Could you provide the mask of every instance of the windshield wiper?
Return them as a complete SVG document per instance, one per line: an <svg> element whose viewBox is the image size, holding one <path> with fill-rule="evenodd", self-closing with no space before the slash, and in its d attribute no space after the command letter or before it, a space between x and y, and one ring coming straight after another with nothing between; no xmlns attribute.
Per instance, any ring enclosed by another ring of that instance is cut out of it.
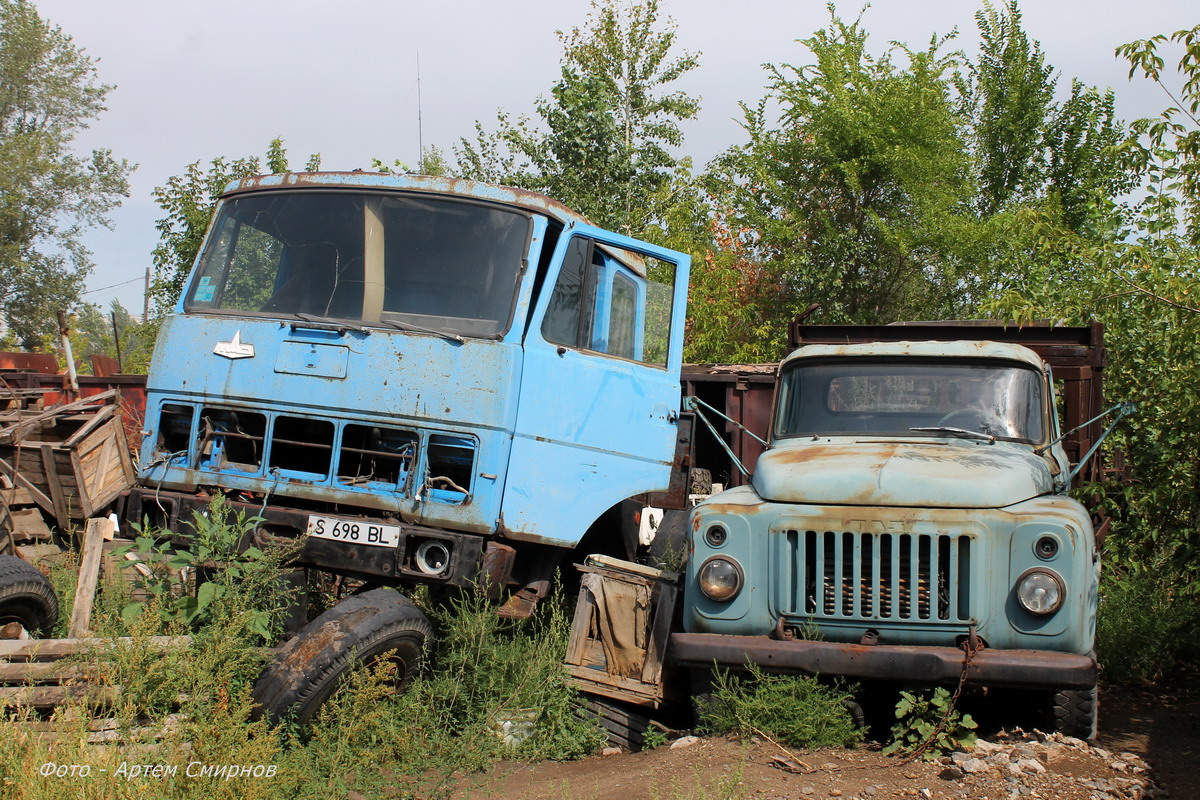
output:
<svg viewBox="0 0 1200 800"><path fill-rule="evenodd" d="M390 320L371 321L372 326L376 324L408 332L425 333L435 335L454 342L461 344L465 341L463 337L457 334L417 325Z"/></svg>
<svg viewBox="0 0 1200 800"><path fill-rule="evenodd" d="M997 438L993 435L977 431L973 431L956 427L936 427L912 427L908 429L911 431L922 432L945 433L962 438L985 440L994 443Z"/></svg>
<svg viewBox="0 0 1200 800"><path fill-rule="evenodd" d="M362 333L370 333L364 328L356 324L335 318L297 312L291 315L305 322L316 323L329 327L321 327L315 329L335 329L340 333L350 330ZM291 327L306 327L293 322Z"/></svg>

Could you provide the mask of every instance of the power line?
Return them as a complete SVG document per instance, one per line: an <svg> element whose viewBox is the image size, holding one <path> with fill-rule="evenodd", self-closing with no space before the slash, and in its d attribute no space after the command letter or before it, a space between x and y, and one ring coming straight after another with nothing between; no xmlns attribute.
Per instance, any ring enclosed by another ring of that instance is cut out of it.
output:
<svg viewBox="0 0 1200 800"><path fill-rule="evenodd" d="M115 284L86 291L80 294L83 295L87 295L126 285L138 281L142 281L143 277L139 277Z"/></svg>

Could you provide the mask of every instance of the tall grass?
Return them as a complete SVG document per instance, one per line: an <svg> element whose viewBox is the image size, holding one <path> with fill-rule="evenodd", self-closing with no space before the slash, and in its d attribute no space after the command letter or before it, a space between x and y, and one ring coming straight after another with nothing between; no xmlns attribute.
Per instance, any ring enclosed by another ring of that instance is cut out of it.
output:
<svg viewBox="0 0 1200 800"><path fill-rule="evenodd" d="M1187 595L1182 590L1185 582L1168 555L1159 555L1145 565L1119 567L1106 571L1102 577L1097 624L1097 646L1103 680L1110 683L1148 685L1186 666L1194 666L1200 658L1200 604L1195 595Z"/></svg>
<svg viewBox="0 0 1200 800"><path fill-rule="evenodd" d="M531 621L501 621L490 604L468 592L437 605L419 596L438 631L427 655L431 667L399 697L390 692L387 674L359 670L320 712L306 733L251 720L250 690L268 655L261 646L264 618L271 628L291 599L277 589L281 554L263 553L236 562L238 581L227 580L218 568L207 576L226 590L207 593L202 616L185 598L200 593L196 584L164 585L135 614L128 611L128 593L120 580L105 582L93 616L98 632L127 641L79 655L74 662L95 692L56 710L52 723L56 736L45 736L45 724L0 724L0 797L16 800L56 800L60 798L139 798L324 800L349 797L447 797L467 776L500 758L569 759L597 750L603 738L598 729L574 716L574 696L561 661L570 629L563 604L551 597ZM513 748L493 731L495 721L513 713L535 717L535 735ZM37 723L33 710L11 705L0 708L1 717L13 723ZM151 636L190 633L188 644L164 650L151 647ZM250 774L190 776L186 772L231 765L250 767ZM175 767L175 774L129 777L129 765ZM242 520L221 518L225 532L209 530L205 535L235 535ZM44 775L58 765L75 766L76 775ZM85 764L91 773L85 778L77 773ZM102 720L110 730L96 734Z"/></svg>
<svg viewBox="0 0 1200 800"><path fill-rule="evenodd" d="M851 693L838 684L829 684L809 676L770 674L751 664L745 673L716 671L711 698L701 706L701 725L704 730L715 733L732 732L746 738L757 735L770 737L780 743L799 748L850 746L863 740L863 731L857 727L847 706L852 699Z"/></svg>

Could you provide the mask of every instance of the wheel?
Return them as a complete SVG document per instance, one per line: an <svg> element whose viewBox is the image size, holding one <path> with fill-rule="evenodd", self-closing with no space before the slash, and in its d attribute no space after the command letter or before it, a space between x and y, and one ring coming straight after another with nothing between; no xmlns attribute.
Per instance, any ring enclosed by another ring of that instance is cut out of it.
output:
<svg viewBox="0 0 1200 800"><path fill-rule="evenodd" d="M685 510L666 510L651 542L649 550L649 562L651 566L673 572L679 572L686 560L687 552L687 521L689 512Z"/></svg>
<svg viewBox="0 0 1200 800"><path fill-rule="evenodd" d="M391 589L377 589L348 598L317 617L281 648L257 681L252 694L256 707L254 718L265 718L273 723L292 720L301 728L306 727L323 704L353 669L372 666L385 659L395 671L391 680L396 691L403 691L420 668L425 642L433 634L428 618L406 598Z"/></svg>
<svg viewBox="0 0 1200 800"><path fill-rule="evenodd" d="M1051 694L1048 711L1049 723L1054 731L1090 742L1096 737L1098 729L1098 699L1099 691L1097 685L1083 690L1062 690Z"/></svg>
<svg viewBox="0 0 1200 800"><path fill-rule="evenodd" d="M609 746L617 747L629 752L636 752L642 749L644 736L651 723L649 717L616 701L604 698L589 696L577 713L581 718L594 721L606 735Z"/></svg>
<svg viewBox="0 0 1200 800"><path fill-rule="evenodd" d="M703 468L692 468L689 472L689 493L694 494L707 495L712 493L713 485L713 480L711 471Z"/></svg>
<svg viewBox="0 0 1200 800"><path fill-rule="evenodd" d="M57 621L59 605L54 591L48 579L37 568L14 556L4 555L0 557L0 627L14 622L20 624L27 632L40 634L49 632Z"/></svg>

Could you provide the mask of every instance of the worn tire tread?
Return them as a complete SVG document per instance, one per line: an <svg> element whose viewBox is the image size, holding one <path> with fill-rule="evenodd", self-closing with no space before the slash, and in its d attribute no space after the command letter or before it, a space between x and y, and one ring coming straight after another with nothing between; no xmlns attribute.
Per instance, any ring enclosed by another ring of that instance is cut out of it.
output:
<svg viewBox="0 0 1200 800"><path fill-rule="evenodd" d="M300 726L306 725L351 670L356 663L372 661L395 648L386 647L391 641L403 646L405 640L414 640L418 669L424 644L432 637L432 626L427 617L405 597L389 589L376 589L344 600L312 621L280 649L255 684L252 695L255 706L254 717L277 723L293 716ZM345 636L304 662L300 650L309 637L325 634L343 627ZM370 609L374 611L360 619L352 618Z"/></svg>
<svg viewBox="0 0 1200 800"><path fill-rule="evenodd" d="M59 610L58 599L48 578L37 568L17 557L8 555L0 555L0 618L11 615L19 619L29 633L47 633L57 621Z"/></svg>
<svg viewBox="0 0 1200 800"><path fill-rule="evenodd" d="M1053 694L1051 707L1052 723L1055 731L1087 741L1093 740L1097 734L1098 712L1098 687L1093 687L1087 689L1058 691Z"/></svg>

